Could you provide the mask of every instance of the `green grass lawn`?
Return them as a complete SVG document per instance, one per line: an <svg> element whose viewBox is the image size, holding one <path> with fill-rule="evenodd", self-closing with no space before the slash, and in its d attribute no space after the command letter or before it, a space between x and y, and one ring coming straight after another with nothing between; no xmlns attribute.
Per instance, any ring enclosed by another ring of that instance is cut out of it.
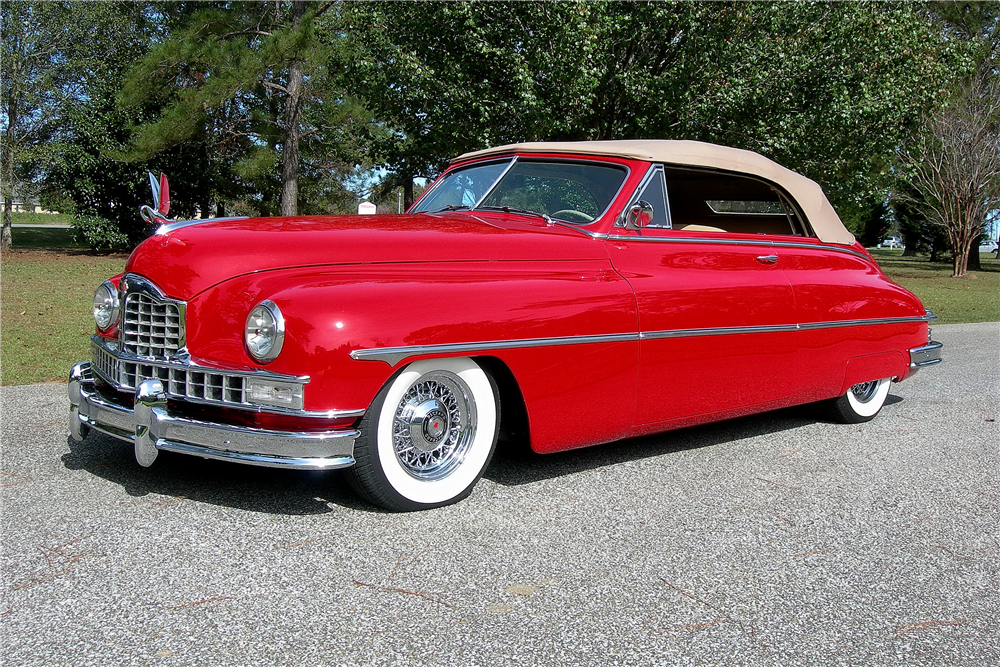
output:
<svg viewBox="0 0 1000 667"><path fill-rule="evenodd" d="M901 257L902 250L870 249L884 272L895 282L915 293L929 310L938 316L938 324L993 321L1000 321L1000 263L991 252L981 254L982 270L969 273L967 277L959 279L951 278L952 268L950 262L929 262L927 256Z"/></svg>
<svg viewBox="0 0 1000 667"><path fill-rule="evenodd" d="M89 337L94 329L91 311L94 292L101 282L123 270L127 255L112 255L100 256L82 252L54 252L39 250L5 252L0 260L0 383L7 385L66 380L71 364L89 358Z"/></svg>
<svg viewBox="0 0 1000 667"><path fill-rule="evenodd" d="M71 364L89 357L89 338L94 328L91 311L93 293L100 283L123 270L127 255L96 255L80 250L55 251L35 249L6 252L0 260L0 382L5 385L65 380ZM939 317L938 323L1000 321L1000 263L991 255L983 255L983 270L962 279L951 279L950 263L929 263L926 257L901 258L901 251L873 250L875 256L891 279L916 293L927 307Z"/></svg>
<svg viewBox="0 0 1000 667"><path fill-rule="evenodd" d="M70 224L74 221L74 216L70 214L58 213L51 214L47 213L16 212L12 211L12 224L52 225L61 224Z"/></svg>

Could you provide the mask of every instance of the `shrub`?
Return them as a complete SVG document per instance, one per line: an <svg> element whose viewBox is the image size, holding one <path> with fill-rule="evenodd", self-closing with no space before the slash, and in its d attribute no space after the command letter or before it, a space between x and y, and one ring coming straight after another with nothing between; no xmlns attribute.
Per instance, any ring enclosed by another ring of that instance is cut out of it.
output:
<svg viewBox="0 0 1000 667"><path fill-rule="evenodd" d="M127 235L121 231L116 223L110 220L91 215L77 215L72 224L74 242L88 244L93 250L101 252L129 249L132 245Z"/></svg>

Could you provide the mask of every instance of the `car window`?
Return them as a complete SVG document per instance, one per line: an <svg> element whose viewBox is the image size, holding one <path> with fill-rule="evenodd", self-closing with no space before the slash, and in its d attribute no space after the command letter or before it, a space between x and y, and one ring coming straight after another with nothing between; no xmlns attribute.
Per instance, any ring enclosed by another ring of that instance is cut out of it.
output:
<svg viewBox="0 0 1000 667"><path fill-rule="evenodd" d="M795 206L779 191L768 183L749 177L705 171L667 168L665 172L672 225L673 229L721 233L803 235L805 227Z"/></svg>
<svg viewBox="0 0 1000 667"><path fill-rule="evenodd" d="M645 201L653 207L653 219L649 222L648 227L671 228L671 222L666 203L666 189L663 166L655 165L651 170L640 187L638 196L630 204L634 204L639 201Z"/></svg>
<svg viewBox="0 0 1000 667"><path fill-rule="evenodd" d="M550 161L520 160L510 168L478 208L503 208L516 209L547 215L555 219L577 224L586 224L600 217L605 212L627 176L626 169L613 165L605 164Z"/></svg>
<svg viewBox="0 0 1000 667"><path fill-rule="evenodd" d="M413 208L410 212L432 212L450 208L473 208L490 189L510 163L509 159L502 161L475 165L453 171L442 178Z"/></svg>

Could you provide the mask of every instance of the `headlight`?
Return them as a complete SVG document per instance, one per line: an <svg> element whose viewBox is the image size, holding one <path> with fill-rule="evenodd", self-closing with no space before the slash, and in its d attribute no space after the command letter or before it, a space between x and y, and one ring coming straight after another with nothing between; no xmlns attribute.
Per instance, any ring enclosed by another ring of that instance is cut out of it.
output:
<svg viewBox="0 0 1000 667"><path fill-rule="evenodd" d="M274 360L281 351L284 337L284 322L280 309L271 300L265 300L252 309L246 320L244 338L246 347L250 355L260 362L268 362Z"/></svg>
<svg viewBox="0 0 1000 667"><path fill-rule="evenodd" d="M97 290L94 296L93 305L93 315L98 328L101 330L106 330L117 321L119 305L117 289L111 281L105 281Z"/></svg>

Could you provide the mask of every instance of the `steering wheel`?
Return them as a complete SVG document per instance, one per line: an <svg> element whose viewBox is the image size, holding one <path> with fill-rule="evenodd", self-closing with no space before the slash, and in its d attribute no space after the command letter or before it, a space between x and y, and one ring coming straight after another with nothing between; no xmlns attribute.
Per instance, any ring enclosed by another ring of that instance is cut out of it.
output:
<svg viewBox="0 0 1000 667"><path fill-rule="evenodd" d="M569 222L592 222L595 218L583 212L572 209L562 209L551 214L551 217L556 218L564 219L563 216L570 216Z"/></svg>

